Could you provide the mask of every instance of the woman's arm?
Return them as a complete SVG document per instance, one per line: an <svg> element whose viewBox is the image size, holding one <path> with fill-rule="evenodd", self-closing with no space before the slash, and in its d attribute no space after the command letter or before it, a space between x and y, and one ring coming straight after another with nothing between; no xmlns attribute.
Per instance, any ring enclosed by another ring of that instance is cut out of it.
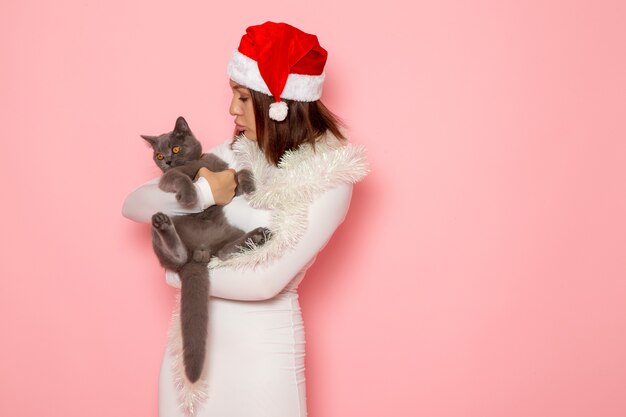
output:
<svg viewBox="0 0 626 417"><path fill-rule="evenodd" d="M295 276L301 270L314 259L317 254L326 244L338 226L343 222L350 204L352 189L352 184L346 183L327 191L316 199L309 208L308 217L309 223L306 231L299 242L292 250L285 252L283 256L265 265L260 265L253 269L236 269L232 267L223 267L210 270L210 295L216 297L235 300L264 300L276 296ZM180 282L178 274L169 270L165 272L167 284L180 288Z"/></svg>
<svg viewBox="0 0 626 417"><path fill-rule="evenodd" d="M160 177L151 180L138 187L127 196L122 207L122 215L125 217L137 222L150 223L152 215L160 211L169 215L180 215L199 212L215 204L214 198L209 184L205 177L199 177L194 183L198 197L198 203L192 207L188 208L182 207L176 199L175 193L162 191L158 186Z"/></svg>

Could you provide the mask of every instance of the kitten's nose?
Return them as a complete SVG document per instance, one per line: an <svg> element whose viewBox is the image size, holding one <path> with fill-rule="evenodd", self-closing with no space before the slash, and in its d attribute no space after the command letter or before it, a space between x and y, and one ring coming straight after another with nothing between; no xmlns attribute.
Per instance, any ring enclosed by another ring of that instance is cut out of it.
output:
<svg viewBox="0 0 626 417"><path fill-rule="evenodd" d="M165 163L169 166L170 164L171 166L172 161L166 161Z"/></svg>

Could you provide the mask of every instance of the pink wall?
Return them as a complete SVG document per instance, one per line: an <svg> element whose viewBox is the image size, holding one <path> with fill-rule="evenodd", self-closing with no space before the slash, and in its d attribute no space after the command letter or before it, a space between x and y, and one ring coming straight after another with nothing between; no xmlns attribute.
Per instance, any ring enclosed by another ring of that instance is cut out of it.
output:
<svg viewBox="0 0 626 417"><path fill-rule="evenodd" d="M626 416L626 260L626 126L625 2L443 1L413 5L395 0L379 3L322 1L313 6L294 6L302 3L240 1L227 8L201 1L171 2L6 1L0 5L0 85L3 205L0 278L0 416L156 416L157 379L174 297L149 246L149 226L134 224L120 215L123 199L134 187L158 174L139 135L170 131L177 115L184 115L207 146L225 139L232 130L225 65L246 26L267 20L286 21L316 34L330 52L324 101L350 124L353 141L367 145L373 173L355 189L351 213L301 285L301 298L307 334L307 371L309 414L314 417L443 416Z"/></svg>

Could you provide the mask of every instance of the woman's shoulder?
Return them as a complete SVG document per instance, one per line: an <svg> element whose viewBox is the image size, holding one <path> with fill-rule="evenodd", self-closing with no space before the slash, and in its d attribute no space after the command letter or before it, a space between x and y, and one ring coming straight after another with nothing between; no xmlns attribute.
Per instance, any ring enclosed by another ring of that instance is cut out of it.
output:
<svg viewBox="0 0 626 417"><path fill-rule="evenodd" d="M346 146L351 145L346 135L342 132L340 132L344 135L341 139L335 135L329 130L327 131L318 136L315 140L313 146L315 150L326 151L331 151L336 149L340 149Z"/></svg>
<svg viewBox="0 0 626 417"><path fill-rule="evenodd" d="M299 148L285 152L279 163L280 167L288 170L311 171L315 167L319 168L318 171L326 172L334 170L343 170L347 168L353 168L358 171L365 172L369 171L367 167L367 160L364 146L351 143L347 138L339 138L328 131L316 138L315 143L303 143Z"/></svg>

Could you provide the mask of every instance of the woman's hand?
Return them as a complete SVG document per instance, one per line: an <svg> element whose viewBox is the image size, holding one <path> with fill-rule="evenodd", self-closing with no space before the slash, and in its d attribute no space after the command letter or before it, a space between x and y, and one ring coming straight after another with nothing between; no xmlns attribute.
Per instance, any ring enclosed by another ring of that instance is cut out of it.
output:
<svg viewBox="0 0 626 417"><path fill-rule="evenodd" d="M201 176L205 178L209 184L216 204L219 205L224 205L230 202L234 196L237 183L235 172L235 170L231 168L220 172L213 172L202 166L195 175L194 181L201 177Z"/></svg>

